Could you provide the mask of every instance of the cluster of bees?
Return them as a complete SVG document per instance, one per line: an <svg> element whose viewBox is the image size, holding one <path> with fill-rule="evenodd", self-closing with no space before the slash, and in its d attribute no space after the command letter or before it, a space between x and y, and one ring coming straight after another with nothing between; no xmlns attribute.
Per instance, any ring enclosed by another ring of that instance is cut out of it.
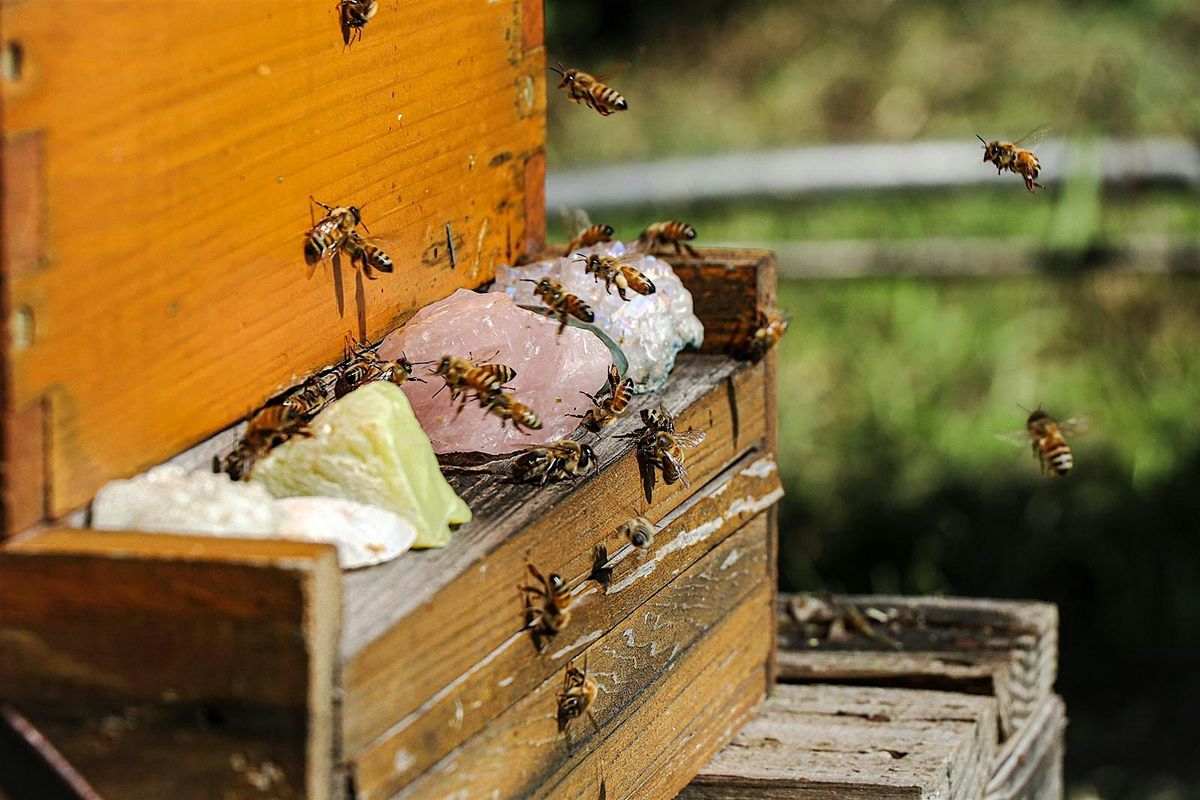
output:
<svg viewBox="0 0 1200 800"><path fill-rule="evenodd" d="M251 417L244 432L228 454L213 459L213 472L226 472L234 481L247 479L255 463L272 449L295 436L310 436L308 423L334 399L340 398L360 387L375 381L386 381L399 386L411 380L422 381L413 375L415 364L403 356L395 360L381 359L372 347L348 336L342 363L313 376L278 402L267 405Z"/></svg>
<svg viewBox="0 0 1200 800"><path fill-rule="evenodd" d="M475 363L470 359L447 355L442 357L433 372L443 378L453 401L459 401L458 414L469 400L476 400L485 411L500 418L503 426L510 423L519 431L542 428L542 422L533 409L517 400L504 386L516 376L515 370L507 365L496 363Z"/></svg>

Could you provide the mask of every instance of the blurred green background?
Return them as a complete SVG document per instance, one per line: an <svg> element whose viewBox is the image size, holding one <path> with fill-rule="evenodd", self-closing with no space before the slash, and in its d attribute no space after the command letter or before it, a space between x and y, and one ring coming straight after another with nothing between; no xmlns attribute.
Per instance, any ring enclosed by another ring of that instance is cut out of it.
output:
<svg viewBox="0 0 1200 800"><path fill-rule="evenodd" d="M1031 197L1014 177L1009 187L859 193L625 209L591 215L631 235L653 218L685 218L700 229L700 242L733 241L778 248L834 240L911 242L934 238L981 237L994 243L1035 240L1051 253L1020 275L929 280L914 263L911 276L783 281L779 297L793 324L779 351L782 471L788 493L781 511L783 588L1041 598L1058 603L1061 611L1060 691L1068 703L1067 791L1072 798L1200 798L1200 740L1192 725L1200 698L1200 281L1194 271L1150 275L1133 268L1093 270L1089 254L1151 233L1176 249L1200 244L1200 198L1193 188L1139 185L1103 186L1085 174ZM1163 136L1200 140L1200 5L1194 0L1135 2L855 2L683 0L668 4L547 0L549 57L594 72L628 64L612 83L628 97L631 111L604 119L550 89L549 170L673 156L812 144L1013 136L1047 122L1068 138ZM1074 441L1077 470L1066 480L1042 478L1030 453L995 436L1022 428L1026 407L1040 404L1059 417L1087 416L1088 432ZM563 235L551 208L551 236Z"/></svg>

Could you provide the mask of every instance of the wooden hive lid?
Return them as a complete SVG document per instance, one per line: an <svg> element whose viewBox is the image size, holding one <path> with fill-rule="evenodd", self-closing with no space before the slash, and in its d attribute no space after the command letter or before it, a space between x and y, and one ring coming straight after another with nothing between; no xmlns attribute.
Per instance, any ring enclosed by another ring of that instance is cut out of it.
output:
<svg viewBox="0 0 1200 800"><path fill-rule="evenodd" d="M3 380L3 529L10 533L78 508L107 480L136 473L223 429L316 368L340 359L346 333L376 339L430 301L490 279L497 263L511 260L544 236L545 63L541 0L382 0L361 41L344 48L335 0L285 3L63 0L55 3L0 0L4 50L0 269L6 320ZM371 233L396 262L396 273L365 282L344 262L337 271L326 261L307 279L301 237L310 226L309 194L328 203L360 205Z"/></svg>

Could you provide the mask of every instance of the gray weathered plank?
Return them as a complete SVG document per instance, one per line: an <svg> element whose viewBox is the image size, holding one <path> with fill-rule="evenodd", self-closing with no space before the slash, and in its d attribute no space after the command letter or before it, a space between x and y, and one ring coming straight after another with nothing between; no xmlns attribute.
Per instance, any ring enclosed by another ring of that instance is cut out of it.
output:
<svg viewBox="0 0 1200 800"><path fill-rule="evenodd" d="M946 692L829 685L810 686L778 685L758 715L708 764L680 796L686 800L851 800L855 798L973 799L980 797L988 777L996 739L995 704L994 699Z"/></svg>
<svg viewBox="0 0 1200 800"><path fill-rule="evenodd" d="M1045 697L1017 734L1006 742L995 757L992 775L986 787L985 800L1060 800L1063 796L1063 734L1066 724L1065 707L1061 698L1055 695Z"/></svg>

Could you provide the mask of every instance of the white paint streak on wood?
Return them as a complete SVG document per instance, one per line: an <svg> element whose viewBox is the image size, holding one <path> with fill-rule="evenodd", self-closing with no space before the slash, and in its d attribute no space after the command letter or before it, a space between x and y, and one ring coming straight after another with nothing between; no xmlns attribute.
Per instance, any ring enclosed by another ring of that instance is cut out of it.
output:
<svg viewBox="0 0 1200 800"><path fill-rule="evenodd" d="M727 555L720 565L720 569L723 570L728 568L734 564L740 559L741 555L740 551L736 548L733 548Z"/></svg>
<svg viewBox="0 0 1200 800"><path fill-rule="evenodd" d="M574 642L555 652L550 655L551 660L558 660L571 651L579 649L599 639L603 634L604 630L598 630L581 637Z"/></svg>
<svg viewBox="0 0 1200 800"><path fill-rule="evenodd" d="M783 496L785 491L781 488L777 488L763 497L756 499L748 496L733 502L725 515L727 519L742 513L755 514L771 506Z"/></svg>
<svg viewBox="0 0 1200 800"><path fill-rule="evenodd" d="M611 585L607 590L607 594L615 594L627 588L637 581L650 575L655 570L657 558L654 558L647 561L623 579Z"/></svg>
<svg viewBox="0 0 1200 800"><path fill-rule="evenodd" d="M747 467L739 472L740 475L764 479L776 471L777 467L776 463L772 457L765 457L757 460Z"/></svg>
<svg viewBox="0 0 1200 800"><path fill-rule="evenodd" d="M402 774L411 768L416 762L415 757L405 749L399 749L395 754L393 760L393 766L397 774Z"/></svg>
<svg viewBox="0 0 1200 800"><path fill-rule="evenodd" d="M504 688L510 685L515 681L515 676L511 675L497 682L497 685L502 688Z"/></svg>

